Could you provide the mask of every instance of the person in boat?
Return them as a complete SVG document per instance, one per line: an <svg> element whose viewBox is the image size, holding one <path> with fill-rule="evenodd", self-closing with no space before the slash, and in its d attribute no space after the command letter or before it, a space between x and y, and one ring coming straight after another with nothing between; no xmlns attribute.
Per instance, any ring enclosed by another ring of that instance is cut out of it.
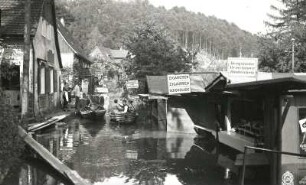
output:
<svg viewBox="0 0 306 185"><path fill-rule="evenodd" d="M127 100L125 99L121 102L123 102L123 113L127 113L129 110L129 105L128 107Z"/></svg>
<svg viewBox="0 0 306 185"><path fill-rule="evenodd" d="M114 104L114 108L113 112L116 113L123 112L124 111L124 107L123 104L119 103L118 99L115 99L114 102L115 106Z"/></svg>
<svg viewBox="0 0 306 185"><path fill-rule="evenodd" d="M136 110L134 106L133 105L133 100L129 100L128 108L128 112L135 112Z"/></svg>
<svg viewBox="0 0 306 185"><path fill-rule="evenodd" d="M98 109L104 109L103 104L104 106L104 101L101 100L101 97L97 96L93 96L89 95L88 97L89 101L89 105L88 105L92 111L94 111Z"/></svg>

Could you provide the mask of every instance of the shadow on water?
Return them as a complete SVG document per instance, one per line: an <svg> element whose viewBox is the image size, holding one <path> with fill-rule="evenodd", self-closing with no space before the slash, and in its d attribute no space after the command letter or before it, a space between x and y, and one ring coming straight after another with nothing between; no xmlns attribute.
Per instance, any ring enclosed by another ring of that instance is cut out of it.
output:
<svg viewBox="0 0 306 185"><path fill-rule="evenodd" d="M80 122L88 132L91 136L91 137L95 138L99 132L105 125L105 120L90 120L86 119L88 120L81 120Z"/></svg>
<svg viewBox="0 0 306 185"><path fill-rule="evenodd" d="M47 163L43 160L31 157L26 157L21 160L19 165L14 168L11 169L8 176L6 177L1 185L21 185L25 184L32 185L40 185L44 184L49 185L61 185L59 184L68 185L73 185L73 183L64 176L57 171Z"/></svg>

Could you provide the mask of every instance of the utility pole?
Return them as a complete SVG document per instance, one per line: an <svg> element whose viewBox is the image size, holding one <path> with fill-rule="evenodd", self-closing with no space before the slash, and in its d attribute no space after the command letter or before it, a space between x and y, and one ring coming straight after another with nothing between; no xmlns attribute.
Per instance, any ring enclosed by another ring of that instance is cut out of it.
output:
<svg viewBox="0 0 306 185"><path fill-rule="evenodd" d="M291 39L292 43L292 73L294 73L294 68L295 64L294 57L294 51L295 39L293 38Z"/></svg>
<svg viewBox="0 0 306 185"><path fill-rule="evenodd" d="M23 120L28 111L28 107L29 101L28 103L29 89L29 68L30 52L30 48L31 44L30 40L31 24L31 0L26 0L25 3L25 7L24 12L25 10L25 14L24 37L24 49L23 54L24 52L23 59L22 79L21 90L21 117Z"/></svg>

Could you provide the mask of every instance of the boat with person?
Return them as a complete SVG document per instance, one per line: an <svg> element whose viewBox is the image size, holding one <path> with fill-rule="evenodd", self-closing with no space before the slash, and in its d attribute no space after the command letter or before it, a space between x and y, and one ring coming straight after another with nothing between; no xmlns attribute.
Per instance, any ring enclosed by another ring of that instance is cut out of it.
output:
<svg viewBox="0 0 306 185"><path fill-rule="evenodd" d="M119 105L121 104L117 103L117 100L113 101L116 103L116 109L111 112L109 116L110 116L110 120L114 122L123 123L127 124L135 122L136 119L138 114L137 114L136 110L133 105L133 101L131 100L129 100L129 104L128 105L127 100L124 99L122 102L123 102L123 105Z"/></svg>
<svg viewBox="0 0 306 185"><path fill-rule="evenodd" d="M106 114L106 109L104 107L104 97L99 95L91 95L89 96L88 97L90 102L89 107L92 112L93 112L93 117L91 118L104 118L105 112Z"/></svg>
<svg viewBox="0 0 306 185"><path fill-rule="evenodd" d="M110 120L114 122L123 123L127 124L135 122L135 121L137 117L137 113L134 111L132 112L114 112L110 113Z"/></svg>

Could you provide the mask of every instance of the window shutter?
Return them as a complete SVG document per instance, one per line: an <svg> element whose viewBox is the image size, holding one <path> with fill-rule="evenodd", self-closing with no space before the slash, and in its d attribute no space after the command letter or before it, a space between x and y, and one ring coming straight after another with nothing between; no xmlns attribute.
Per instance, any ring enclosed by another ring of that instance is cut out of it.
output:
<svg viewBox="0 0 306 185"><path fill-rule="evenodd" d="M45 90L46 94L49 93L50 93L50 71L49 67L46 67L45 70Z"/></svg>
<svg viewBox="0 0 306 185"><path fill-rule="evenodd" d="M58 82L57 72L54 68L53 73L53 84L54 82L53 89L54 87L53 91L54 93L58 91L58 84L57 80Z"/></svg>

